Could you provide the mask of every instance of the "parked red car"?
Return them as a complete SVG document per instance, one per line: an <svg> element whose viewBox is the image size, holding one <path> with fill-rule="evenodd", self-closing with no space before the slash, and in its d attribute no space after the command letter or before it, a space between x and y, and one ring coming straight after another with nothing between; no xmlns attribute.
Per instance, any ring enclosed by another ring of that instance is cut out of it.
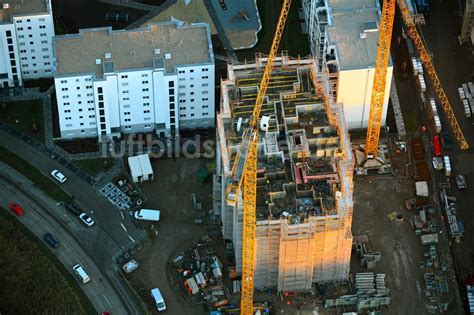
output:
<svg viewBox="0 0 474 315"><path fill-rule="evenodd" d="M18 216L23 216L24 214L24 210L19 204L12 202L8 205L8 206L10 210L16 214Z"/></svg>

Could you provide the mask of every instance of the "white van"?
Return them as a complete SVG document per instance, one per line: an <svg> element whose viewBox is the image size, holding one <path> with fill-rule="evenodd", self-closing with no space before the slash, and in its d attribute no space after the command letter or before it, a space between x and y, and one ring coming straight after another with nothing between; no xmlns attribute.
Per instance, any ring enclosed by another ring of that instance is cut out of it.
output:
<svg viewBox="0 0 474 315"><path fill-rule="evenodd" d="M157 288L155 288L151 290L151 295L154 300L155 303L158 311L162 311L166 310L166 306L162 295L159 289Z"/></svg>
<svg viewBox="0 0 474 315"><path fill-rule="evenodd" d="M134 217L138 220L158 221L160 220L160 212L159 210L147 209L142 209L136 212L135 211Z"/></svg>
<svg viewBox="0 0 474 315"><path fill-rule="evenodd" d="M89 282L91 280L90 276L86 273L83 267L79 264L78 264L74 266L73 265L73 270L76 275L84 284Z"/></svg>

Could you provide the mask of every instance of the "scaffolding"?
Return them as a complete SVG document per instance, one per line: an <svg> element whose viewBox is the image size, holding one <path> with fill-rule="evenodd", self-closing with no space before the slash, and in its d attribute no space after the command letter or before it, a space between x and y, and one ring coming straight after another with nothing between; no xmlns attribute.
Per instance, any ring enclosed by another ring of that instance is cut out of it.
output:
<svg viewBox="0 0 474 315"><path fill-rule="evenodd" d="M352 217L353 165L350 141L344 119L344 114L341 106L333 103L329 75L318 70L317 62L312 59L291 59L285 53L277 58L260 118L267 123L262 129L258 146L256 232L257 255L254 280L256 289L275 288L279 291L306 291L311 289L313 283L336 282L348 280L352 240L351 227ZM229 185L229 178L242 141L242 134L249 120L266 60L266 56L258 55L254 63L240 65L228 64L228 79L221 82L222 99L217 121L218 151L217 155L220 178L216 178L219 197L224 237L234 242L237 272L241 272L242 226L242 195L236 196L237 202L227 203L224 195Z"/></svg>

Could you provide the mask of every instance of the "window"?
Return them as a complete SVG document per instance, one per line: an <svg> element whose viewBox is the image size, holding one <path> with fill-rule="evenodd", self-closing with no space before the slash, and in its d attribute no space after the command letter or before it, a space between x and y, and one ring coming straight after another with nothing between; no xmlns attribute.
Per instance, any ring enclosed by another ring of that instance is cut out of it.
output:
<svg viewBox="0 0 474 315"><path fill-rule="evenodd" d="M210 93L207 91L202 91L203 96L204 95Z"/></svg>
<svg viewBox="0 0 474 315"><path fill-rule="evenodd" d="M82 112L82 108L78 108L80 109L77 111Z"/></svg>
<svg viewBox="0 0 474 315"><path fill-rule="evenodd" d="M143 103L143 106L150 106L150 103Z"/></svg>
<svg viewBox="0 0 474 315"><path fill-rule="evenodd" d="M203 105L202 108L205 109L209 107L208 105Z"/></svg>
<svg viewBox="0 0 474 315"><path fill-rule="evenodd" d="M175 108L175 107L174 103L173 103L169 105L170 110L174 110Z"/></svg>
<svg viewBox="0 0 474 315"><path fill-rule="evenodd" d="M194 99L190 99L190 102L194 102Z"/></svg>
<svg viewBox="0 0 474 315"><path fill-rule="evenodd" d="M130 114L130 112L124 112L124 115L129 116Z"/></svg>
<svg viewBox="0 0 474 315"><path fill-rule="evenodd" d="M121 100L126 101L130 100L129 99L129 97L125 97Z"/></svg>
<svg viewBox="0 0 474 315"><path fill-rule="evenodd" d="M123 106L124 109L129 108L130 108L130 105L128 104L124 105Z"/></svg>
<svg viewBox="0 0 474 315"><path fill-rule="evenodd" d="M148 81L142 81L142 84L148 84Z"/></svg>
<svg viewBox="0 0 474 315"><path fill-rule="evenodd" d="M104 123L100 125L102 130L105 130L106 128L106 124Z"/></svg>
<svg viewBox="0 0 474 315"><path fill-rule="evenodd" d="M69 117L65 117L65 120L71 120L73 118Z"/></svg>
<svg viewBox="0 0 474 315"><path fill-rule="evenodd" d="M185 72L185 70L179 70L178 73L180 74L184 74Z"/></svg>
<svg viewBox="0 0 474 315"><path fill-rule="evenodd" d="M10 30L6 30L6 35L7 37L11 37L12 35L11 31ZM21 20L19 20L18 23L21 23Z"/></svg>
<svg viewBox="0 0 474 315"><path fill-rule="evenodd" d="M186 114L180 114L180 118L182 118L186 117Z"/></svg>
<svg viewBox="0 0 474 315"><path fill-rule="evenodd" d="M208 76L202 76L202 79L208 79Z"/></svg>
<svg viewBox="0 0 474 315"><path fill-rule="evenodd" d="M98 99L99 101L103 101L104 97L103 99L103 95L98 95Z"/></svg>
<svg viewBox="0 0 474 315"><path fill-rule="evenodd" d="M185 103L185 99L184 101L183 99L178 102L180 103Z"/></svg>
<svg viewBox="0 0 474 315"><path fill-rule="evenodd" d="M193 113L191 113L191 117L194 117L196 115Z"/></svg>
<svg viewBox="0 0 474 315"><path fill-rule="evenodd" d="M170 123L175 123L175 118L170 118Z"/></svg>
<svg viewBox="0 0 474 315"><path fill-rule="evenodd" d="M93 106L92 108L88 108L88 111L94 111L94 110Z"/></svg>
<svg viewBox="0 0 474 315"><path fill-rule="evenodd" d="M124 118L124 122L129 122L132 120L130 118L126 118L125 120Z"/></svg>
<svg viewBox="0 0 474 315"><path fill-rule="evenodd" d="M103 108L104 106L104 102L99 102L98 104L99 108Z"/></svg>
<svg viewBox="0 0 474 315"><path fill-rule="evenodd" d="M45 18L39 18L39 19L40 22L44 22L45 20Z"/></svg>
<svg viewBox="0 0 474 315"><path fill-rule="evenodd" d="M149 96L144 96L141 98L145 99L149 99Z"/></svg>
<svg viewBox="0 0 474 315"><path fill-rule="evenodd" d="M151 128L151 125L150 124L146 124L145 126L144 124L144 128Z"/></svg>
<svg viewBox="0 0 474 315"><path fill-rule="evenodd" d="M79 116L79 119L83 119L83 116Z"/></svg>
<svg viewBox="0 0 474 315"><path fill-rule="evenodd" d="M50 62L45 62L44 64L45 66L50 65Z"/></svg>
<svg viewBox="0 0 474 315"><path fill-rule="evenodd" d="M126 128L127 130L132 128L130 127L132 126L125 126L125 130Z"/></svg>
<svg viewBox="0 0 474 315"><path fill-rule="evenodd" d="M105 113L105 112L102 108L100 111L99 109L99 113L100 115L104 115Z"/></svg>
<svg viewBox="0 0 474 315"><path fill-rule="evenodd" d="M45 52L49 51L49 48L42 48L42 51Z"/></svg>
<svg viewBox="0 0 474 315"><path fill-rule="evenodd" d="M79 90L80 90L80 86L77 86L76 89Z"/></svg>
<svg viewBox="0 0 474 315"><path fill-rule="evenodd" d="M202 101L208 101L208 98L202 98Z"/></svg>
<svg viewBox="0 0 474 315"><path fill-rule="evenodd" d="M145 116L144 121L148 121L151 120L151 117L146 117Z"/></svg>
<svg viewBox="0 0 474 315"><path fill-rule="evenodd" d="M192 84L191 83L190 88L194 88L194 84Z"/></svg>
<svg viewBox="0 0 474 315"><path fill-rule="evenodd" d="M64 113L70 113L72 111L70 110L64 110Z"/></svg>
<svg viewBox="0 0 474 315"><path fill-rule="evenodd" d="M44 29L47 27L44 25L40 25L39 27L40 29Z"/></svg>
<svg viewBox="0 0 474 315"><path fill-rule="evenodd" d="M148 74L141 74L141 77L148 77Z"/></svg>
<svg viewBox="0 0 474 315"><path fill-rule="evenodd" d="M207 72L208 70L208 68L202 68L202 72Z"/></svg>
<svg viewBox="0 0 474 315"><path fill-rule="evenodd" d="M179 89L184 89L185 87L185 85L181 85L180 84Z"/></svg>
<svg viewBox="0 0 474 315"><path fill-rule="evenodd" d="M49 55L45 55L44 54L43 59L49 59Z"/></svg>
<svg viewBox="0 0 474 315"><path fill-rule="evenodd" d="M149 89L147 88L143 88L142 91L145 92L149 91Z"/></svg>
<svg viewBox="0 0 474 315"><path fill-rule="evenodd" d="M191 69L190 72L193 73L194 71L194 69Z"/></svg>
<svg viewBox="0 0 474 315"><path fill-rule="evenodd" d="M194 95L194 92L190 92L190 95Z"/></svg>
<svg viewBox="0 0 474 315"><path fill-rule="evenodd" d="M63 84L67 83L67 80L61 80L60 83Z"/></svg>
<svg viewBox="0 0 474 315"><path fill-rule="evenodd" d="M174 102L175 100L174 96L169 96L169 102Z"/></svg>
<svg viewBox="0 0 474 315"><path fill-rule="evenodd" d="M31 30L33 28L30 26L26 28L29 30Z"/></svg>
<svg viewBox="0 0 474 315"><path fill-rule="evenodd" d="M80 126L83 126L85 124L82 122L81 121Z"/></svg>
<svg viewBox="0 0 474 315"><path fill-rule="evenodd" d="M42 39L41 44L46 44L49 42L47 40L43 40Z"/></svg>
<svg viewBox="0 0 474 315"><path fill-rule="evenodd" d="M186 110L186 107L181 107L178 109L182 110Z"/></svg>
<svg viewBox="0 0 474 315"><path fill-rule="evenodd" d="M121 78L124 79L128 78L128 75L121 75Z"/></svg>
<svg viewBox="0 0 474 315"><path fill-rule="evenodd" d="M105 117L100 117L100 122L103 123L105 122Z"/></svg>
<svg viewBox="0 0 474 315"><path fill-rule="evenodd" d="M129 92L129 90L123 90L122 93L124 94L128 94Z"/></svg>
<svg viewBox="0 0 474 315"><path fill-rule="evenodd" d="M143 113L148 114L146 113L150 113L150 110L144 110Z"/></svg>
<svg viewBox="0 0 474 315"><path fill-rule="evenodd" d="M202 113L202 116L208 116L208 113Z"/></svg>
<svg viewBox="0 0 474 315"><path fill-rule="evenodd" d="M122 85L121 86L125 87L129 85L129 83L128 82L124 82L120 84Z"/></svg>
<svg viewBox="0 0 474 315"><path fill-rule="evenodd" d="M95 115L89 115L89 118L95 118Z"/></svg>
<svg viewBox="0 0 474 315"><path fill-rule="evenodd" d="M23 27L20 27L16 30L21 31L23 30ZM8 32L9 32L9 31L8 30ZM10 34L10 36L11 36L11 35Z"/></svg>
<svg viewBox="0 0 474 315"><path fill-rule="evenodd" d="M174 81L169 81L168 84L169 88L175 87L174 86Z"/></svg>
<svg viewBox="0 0 474 315"><path fill-rule="evenodd" d="M13 40L10 38L8 38L7 41L8 44L13 44Z"/></svg>
<svg viewBox="0 0 474 315"><path fill-rule="evenodd" d="M97 90L98 93L103 93L103 88L102 87L98 87Z"/></svg>
<svg viewBox="0 0 474 315"><path fill-rule="evenodd" d="M208 87L209 84L208 83L204 83L203 82L202 87Z"/></svg>

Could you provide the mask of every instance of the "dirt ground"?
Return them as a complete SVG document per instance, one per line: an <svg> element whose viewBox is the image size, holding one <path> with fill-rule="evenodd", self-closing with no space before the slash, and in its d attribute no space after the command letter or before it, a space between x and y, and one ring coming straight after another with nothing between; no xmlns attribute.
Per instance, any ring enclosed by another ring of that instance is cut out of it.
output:
<svg viewBox="0 0 474 315"><path fill-rule="evenodd" d="M169 278L166 271L169 262L175 255L188 246L206 232L207 225L195 225L191 199L191 193L195 193L198 198L203 204L203 209L207 210L212 208L212 179L203 185L196 180L196 171L212 160L179 158L181 159L161 159L152 161L155 177L153 182L144 183L141 187L149 199L148 207L162 210L162 216L158 228L158 237L151 236L151 243L147 245L140 251L135 259L140 263L140 267L134 273L130 274L130 279L134 287L145 302L151 314L158 314L149 293L152 288L159 287L163 294L167 305L167 313L172 314L200 314L201 308L186 303L184 299L184 290L176 291L176 286L170 286Z"/></svg>

